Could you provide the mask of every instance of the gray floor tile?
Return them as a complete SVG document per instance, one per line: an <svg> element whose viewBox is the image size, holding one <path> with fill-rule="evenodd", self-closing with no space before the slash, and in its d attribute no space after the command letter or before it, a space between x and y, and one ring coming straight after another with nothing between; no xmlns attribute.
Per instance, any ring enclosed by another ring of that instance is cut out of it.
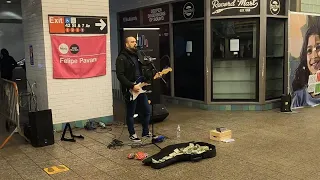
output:
<svg viewBox="0 0 320 180"><path fill-rule="evenodd" d="M141 179L145 180L176 179L212 179L217 180L232 179L251 179L255 180L276 179L276 180L319 179L320 175L319 167L320 157L320 138L319 134L320 122L315 116L318 112L320 107L299 110L298 114L282 114L275 111L257 112L212 112L175 106L168 106L171 115L164 122L155 124L155 132L166 136L170 139L158 144L161 148L178 142L201 141L216 145L217 154L215 158L203 160L197 163L186 162L176 164L160 170L156 170L142 165L142 161L126 159L128 154L142 151L152 155L160 151L153 145L146 146L141 148L132 148L126 146L112 151L106 147L112 140L113 135L104 130L98 130L104 133L76 129L76 134L83 134L85 138L74 143L70 142L63 142L59 141L61 133L56 133L56 141L54 145L41 148L35 148L22 141L19 135L13 137L13 142L0 151L0 179L44 179ZM210 130L221 126L227 127L233 131L233 138L237 141L227 144L208 140ZM43 168L61 164L67 166L70 171L48 176L44 171ZM125 127L121 136L122 126L112 127L112 134L114 134L126 143L128 142L128 133ZM181 139L176 139L176 128L179 123L181 130ZM2 131L3 126L0 125L0 141L8 135ZM135 124L136 131L140 136L141 130L141 124ZM114 106L120 110L124 107L116 101ZM115 118L121 117L115 114ZM4 122L0 119L0 124Z"/></svg>

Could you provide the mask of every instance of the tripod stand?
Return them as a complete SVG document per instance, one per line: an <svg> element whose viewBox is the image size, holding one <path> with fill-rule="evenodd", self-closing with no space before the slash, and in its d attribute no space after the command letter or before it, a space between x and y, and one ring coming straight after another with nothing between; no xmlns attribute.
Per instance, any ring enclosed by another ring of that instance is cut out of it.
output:
<svg viewBox="0 0 320 180"><path fill-rule="evenodd" d="M150 106L151 104L151 116L150 121L153 121L151 122L152 130L152 139L151 143L160 149L162 149L155 143L157 143L155 138L153 137L154 133L154 121L152 119L154 112L154 78L152 78L151 83L151 101ZM160 73L155 66L153 62L154 59L155 61L155 58L151 58L150 56L146 56L146 55L143 51L139 51L143 53L144 61L147 61L149 66L150 64L151 66L151 70L152 74L158 74ZM161 75L160 77L165 84L167 84L167 83L163 78Z"/></svg>

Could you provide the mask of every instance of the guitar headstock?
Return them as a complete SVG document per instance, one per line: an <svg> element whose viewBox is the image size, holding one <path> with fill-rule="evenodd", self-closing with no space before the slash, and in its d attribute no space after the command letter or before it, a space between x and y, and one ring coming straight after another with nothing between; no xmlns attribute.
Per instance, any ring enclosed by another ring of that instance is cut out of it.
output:
<svg viewBox="0 0 320 180"><path fill-rule="evenodd" d="M168 67L164 69L160 72L163 74L169 74L167 73L172 72L172 68L170 67Z"/></svg>
<svg viewBox="0 0 320 180"><path fill-rule="evenodd" d="M172 72L172 68L170 67L166 67L168 68L164 68L161 72L157 73L154 77L154 79L158 79L159 78L163 75L168 74L170 72Z"/></svg>

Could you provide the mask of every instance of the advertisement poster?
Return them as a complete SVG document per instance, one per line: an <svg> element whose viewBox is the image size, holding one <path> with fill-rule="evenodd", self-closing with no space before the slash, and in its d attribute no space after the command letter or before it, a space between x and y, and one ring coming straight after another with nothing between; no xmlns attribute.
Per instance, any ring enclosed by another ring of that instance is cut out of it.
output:
<svg viewBox="0 0 320 180"><path fill-rule="evenodd" d="M307 107L314 107L320 104L320 75L319 71L320 67L320 16L316 15L299 13L290 13L289 20L289 71L290 75L289 78L290 88L289 90L292 96L292 109Z"/></svg>
<svg viewBox="0 0 320 180"><path fill-rule="evenodd" d="M53 78L58 79L74 79L87 78L101 76L106 75L106 36L77 36L76 37L70 36L61 36L51 35L52 50L53 62Z"/></svg>
<svg viewBox="0 0 320 180"><path fill-rule="evenodd" d="M170 63L171 60L170 55L170 43L169 25L159 25L161 26L157 26L160 28L159 33L159 49L160 65L160 69L158 70L161 70L167 67L172 67ZM167 83L166 84L161 81L160 82L161 88L161 92L164 96L165 95L171 96L171 73L169 73L164 76L163 77Z"/></svg>

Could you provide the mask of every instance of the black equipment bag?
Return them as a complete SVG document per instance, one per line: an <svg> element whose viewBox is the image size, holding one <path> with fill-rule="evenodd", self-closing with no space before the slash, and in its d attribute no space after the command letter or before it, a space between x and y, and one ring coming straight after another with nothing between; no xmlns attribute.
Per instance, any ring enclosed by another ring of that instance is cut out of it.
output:
<svg viewBox="0 0 320 180"><path fill-rule="evenodd" d="M49 108L49 110L45 110L32 112L29 112L29 124L26 125L24 129L25 131L25 136L31 141L31 145L34 147L42 147L52 145L54 144L54 137L52 116L52 112Z"/></svg>
<svg viewBox="0 0 320 180"><path fill-rule="evenodd" d="M144 165L149 166L150 166L155 169L160 169L171 165L176 163L185 161L196 162L200 161L204 159L212 158L216 156L216 149L214 145L208 143L202 142L189 142L189 143L185 143L170 145L164 148L158 153L154 155L143 160ZM154 163L153 164L152 159L158 160L163 158L163 157L167 156L172 153L173 153L176 148L183 148L187 147L191 143L195 144L199 144L201 146L208 146L210 150L201 154L190 155L182 154L184 155L179 155L162 163Z"/></svg>

